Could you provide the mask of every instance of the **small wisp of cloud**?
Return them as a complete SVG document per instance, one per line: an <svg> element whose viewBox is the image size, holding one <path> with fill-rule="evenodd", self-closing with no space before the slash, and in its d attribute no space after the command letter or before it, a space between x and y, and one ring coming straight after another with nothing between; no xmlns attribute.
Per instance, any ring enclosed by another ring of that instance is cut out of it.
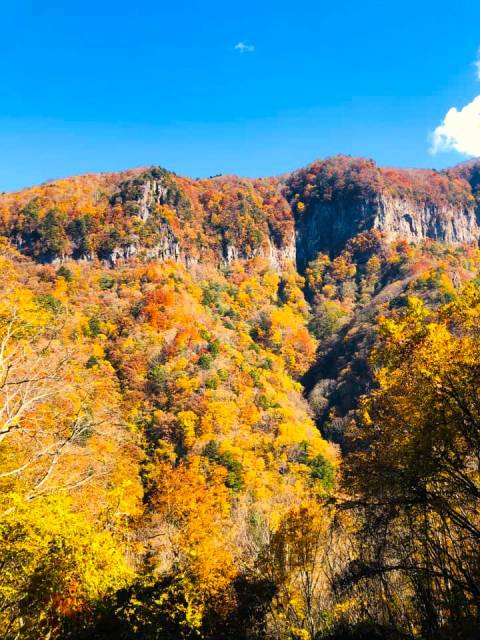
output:
<svg viewBox="0 0 480 640"><path fill-rule="evenodd" d="M454 107L450 108L440 125L433 131L432 138L431 153L435 154L442 151L455 151L470 156L480 156L480 95L475 97L472 101L460 109ZM475 63L476 73L477 79L480 80L480 48Z"/></svg>
<svg viewBox="0 0 480 640"><path fill-rule="evenodd" d="M242 54L247 53L252 53L256 50L255 49L254 45L243 43L245 42L239 41L234 47L235 50Z"/></svg>

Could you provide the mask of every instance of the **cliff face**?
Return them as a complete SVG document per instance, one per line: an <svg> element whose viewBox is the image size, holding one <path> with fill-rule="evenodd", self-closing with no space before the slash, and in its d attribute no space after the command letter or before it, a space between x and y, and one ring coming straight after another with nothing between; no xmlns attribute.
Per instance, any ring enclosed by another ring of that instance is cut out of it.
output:
<svg viewBox="0 0 480 640"><path fill-rule="evenodd" d="M454 170L447 172L381 169L371 161L339 156L312 165L292 174L286 180L285 192L295 216L297 265L302 272L310 260L314 259L319 251L332 255L339 253L349 239L361 232L375 229L382 232L387 240L402 239L415 243L428 239L450 244L477 243L480 237L479 215L480 211L479 200L473 182L476 174L470 170L471 181L466 174Z"/></svg>
<svg viewBox="0 0 480 640"><path fill-rule="evenodd" d="M232 177L197 180L182 178L159 167L117 174L84 176L49 183L13 194L0 194L0 235L4 235L22 252L41 262L53 263L68 259L92 261L96 259L112 265L135 258L145 260L174 260L189 266L202 262L220 266L236 260L264 256L277 270L295 262L295 245L294 222L289 204L281 192L282 185L278 179L249 180Z"/></svg>
<svg viewBox="0 0 480 640"><path fill-rule="evenodd" d="M318 252L322 252L333 255L340 252L348 240L360 232L373 228L375 220L375 208L373 203L368 202L348 203L332 201L334 202L314 202L306 207L302 214L296 217L296 261L299 271L303 272L310 260L314 259Z"/></svg>
<svg viewBox="0 0 480 640"><path fill-rule="evenodd" d="M452 244L460 244L478 242L480 230L477 220L476 203L459 189L456 197L446 199L438 185L429 183L430 174L409 175L418 192L393 194L391 184L379 181L373 194L365 192L351 198L351 190L333 193L329 201L313 196L300 214L294 215L295 203L290 203L286 217L289 224L283 235L274 234L265 221L265 211L259 216L253 215L253 224L257 226L257 243L242 236L239 222L245 214L245 202L237 196L233 204L227 204L231 217L222 228L210 228L209 201L201 193L189 199L169 182L168 174L153 177L142 184L137 192L126 196L136 200L123 199L123 204L137 207L139 216L144 223L152 220L159 207L171 207L177 219L193 226L192 210L201 208L201 226L210 236L209 244L213 251L212 259L219 263L228 264L235 260L263 256L277 269L296 263L301 272L319 251L333 255L341 251L347 242L361 232L375 229L383 232L386 240L404 239L409 242L418 243L426 239ZM142 245L141 238L137 237L126 248L113 250L109 258L113 263L118 259L126 259L140 253L147 258L179 260L189 265L202 259L189 244L184 234L174 232L171 225L163 224L158 229L158 242L146 250ZM429 185L430 191L418 189L419 176ZM361 184L362 176L345 177ZM257 196L258 185L249 184ZM215 198L221 185L217 182Z"/></svg>
<svg viewBox="0 0 480 640"><path fill-rule="evenodd" d="M434 240L450 244L468 243L477 242L480 234L480 229L477 221L476 208L473 203L468 206L461 203L457 205L442 204L438 205L427 201L420 203L398 199L382 197L378 198L374 223L374 228L384 231L389 239L403 238L412 242L418 242L428 238Z"/></svg>
<svg viewBox="0 0 480 640"><path fill-rule="evenodd" d="M361 232L376 229L383 232L387 241L398 239L404 239L409 242L418 243L426 239L452 244L477 243L480 237L480 227L478 223L476 209L473 203L467 206L460 203L459 205L437 204L426 201L422 202L378 194L373 198L353 203L340 200L329 202L315 202L306 208L301 216L297 216L296 227L296 259L299 270L303 271L310 260L314 259L318 252L334 255L344 247L347 241Z"/></svg>
<svg viewBox="0 0 480 640"><path fill-rule="evenodd" d="M201 261L223 266L235 260L264 256L278 271L293 263L301 273L317 253L338 254L349 240L361 232L376 229L382 231L387 241L400 238L416 243L428 238L450 244L479 242L479 166L472 164L446 172L382 169L369 160L338 156L308 166L282 179L269 178L256 180L226 177L197 180L185 179L158 167L115 174L89 175L54 182L13 194L0 194L0 234L6 236L24 253L42 262L58 262L65 259L100 260L113 265L133 258L165 260L172 259L191 266Z"/></svg>
<svg viewBox="0 0 480 640"><path fill-rule="evenodd" d="M120 191L112 196L111 201L114 206L121 202L122 210L141 219L143 232L147 227L152 233L148 240L151 246L145 247L145 233L133 233L127 246L115 247L105 258L114 263L119 259L127 259L137 254L148 259L171 259L182 262L188 267L204 260L220 265L229 264L235 260L248 259L258 256L266 258L276 269L281 270L288 264L294 264L296 253L293 218L289 205L281 194L281 184L274 180L268 183L228 178L222 180L190 181L172 176L167 172L153 169L136 179L120 184Z"/></svg>

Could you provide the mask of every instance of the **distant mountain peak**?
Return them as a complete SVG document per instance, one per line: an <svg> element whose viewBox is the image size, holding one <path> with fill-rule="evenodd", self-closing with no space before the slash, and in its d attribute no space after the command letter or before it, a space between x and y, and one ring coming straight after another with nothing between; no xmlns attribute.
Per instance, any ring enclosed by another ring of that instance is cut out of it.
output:
<svg viewBox="0 0 480 640"><path fill-rule="evenodd" d="M51 181L36 187L0 195L0 231L22 252L46 263L68 259L101 260L112 264L135 257L141 259L174 259L189 265L200 261L221 264L235 259L263 256L278 268L289 262L296 262L300 270L319 252L338 253L350 238L363 231L378 229L389 239L403 238L414 243L428 238L447 243L477 243L480 235L478 220L480 196L480 160L473 160L444 171L379 167L373 160L341 155L311 162L307 167L279 177L251 179L234 176L218 176L202 179L185 178L159 166L134 169L117 173L90 174Z"/></svg>

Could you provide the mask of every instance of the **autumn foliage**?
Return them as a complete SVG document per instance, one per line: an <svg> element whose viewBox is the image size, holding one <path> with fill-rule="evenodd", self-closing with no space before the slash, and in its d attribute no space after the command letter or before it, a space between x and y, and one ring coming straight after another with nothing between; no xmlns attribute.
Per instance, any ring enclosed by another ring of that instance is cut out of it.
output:
<svg viewBox="0 0 480 640"><path fill-rule="evenodd" d="M337 640L369 638L435 640L475 638L480 614L479 398L480 344L479 250L473 246L448 246L429 240L413 245L373 229L356 234L335 251L317 253L299 273L288 249L294 241L294 224L315 201L361 202L382 193L439 206L452 201L472 207L479 191L475 165L444 172L382 170L371 161L340 156L313 164L285 178L249 180L230 176L190 180L157 167L59 180L0 198L0 537L0 639L5 640L196 640Z"/></svg>
<svg viewBox="0 0 480 640"><path fill-rule="evenodd" d="M113 271L71 262L58 268L25 262L5 244L1 264L4 288L0 312L1 482L3 594L0 614L6 638L66 633L69 628L93 624L96 604L123 588L132 589L132 608L136 590L163 584L158 606L146 616L186 637L205 628L207 615L226 620L236 605L234 582L247 568L254 571L263 543L253 552L257 535L266 541L291 508L310 496L322 497L331 493L337 460L335 449L323 440L311 419L296 378L313 360L316 343L306 329L308 311L297 275L278 276L262 259L233 264L225 274L207 267L191 273L171 262L132 266Z"/></svg>

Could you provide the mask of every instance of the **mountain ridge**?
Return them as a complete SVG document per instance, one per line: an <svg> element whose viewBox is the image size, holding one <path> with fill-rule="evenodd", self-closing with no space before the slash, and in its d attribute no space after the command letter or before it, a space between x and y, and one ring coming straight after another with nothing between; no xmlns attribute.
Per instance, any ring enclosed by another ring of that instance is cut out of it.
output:
<svg viewBox="0 0 480 640"><path fill-rule="evenodd" d="M0 499L3 560L8 569L1 585L0 627L12 628L5 638L164 640L321 640L474 637L449 632L459 624L455 609L467 602L466 623L478 624L478 438L471 456L472 414L478 435L479 310L480 252L478 245L479 164L444 172L384 170L368 160L339 156L312 164L279 180L222 177L193 181L159 168L59 180L0 198L0 267L3 285L0 306L0 442ZM468 514L445 538L427 537L423 526L425 509L429 518ZM437 539L432 573L425 575L425 547ZM440 492L431 499L421 490L430 480ZM446 634L424 635L422 629L439 627ZM441 624L430 614L440 602ZM400 570L390 571L397 557L405 560ZM452 568L451 548L461 550ZM467 568L469 583L457 590ZM387 590L378 592L378 575Z"/></svg>
<svg viewBox="0 0 480 640"><path fill-rule="evenodd" d="M182 261L187 267L202 260L228 265L232 260L263 256L279 271L288 263L294 263L301 273L320 251L338 255L349 240L359 233L375 229L381 231L387 240L402 238L415 243L430 239L451 244L477 243L480 236L479 161L463 163L445 171L381 168L371 160L338 155L311 164L281 177L251 178L220 176L203 179L184 178L159 167L139 168L116 173L87 174L49 182L20 191L0 194L0 233L8 237L19 250L41 262L60 262L67 259L100 260L112 265L132 258Z"/></svg>

